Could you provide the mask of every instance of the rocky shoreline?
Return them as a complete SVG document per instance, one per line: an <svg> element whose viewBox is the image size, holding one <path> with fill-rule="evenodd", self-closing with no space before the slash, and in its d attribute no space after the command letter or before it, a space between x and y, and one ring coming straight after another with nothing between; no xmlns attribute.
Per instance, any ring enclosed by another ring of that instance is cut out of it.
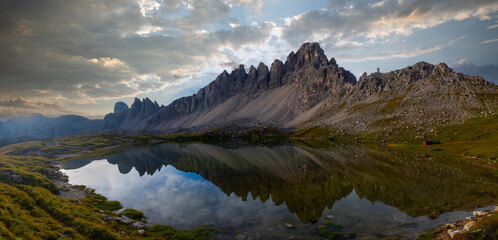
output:
<svg viewBox="0 0 498 240"><path fill-rule="evenodd" d="M468 233L479 233L483 231L482 225L478 224L491 218L498 218L498 206L495 206L494 210L489 209L482 211L473 211L472 216L466 217L464 221L457 221L453 224L446 224L440 227L432 232L425 233L420 235L419 239L468 239L466 237Z"/></svg>

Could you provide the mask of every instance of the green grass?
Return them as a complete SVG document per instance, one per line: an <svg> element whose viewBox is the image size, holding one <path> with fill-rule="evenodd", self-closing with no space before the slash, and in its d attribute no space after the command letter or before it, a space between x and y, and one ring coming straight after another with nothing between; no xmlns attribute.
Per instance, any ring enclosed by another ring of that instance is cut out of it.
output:
<svg viewBox="0 0 498 240"><path fill-rule="evenodd" d="M144 217L144 213L140 211L134 209L130 209L128 208L124 210L123 209L122 214L125 216L131 219L138 220L140 220Z"/></svg>
<svg viewBox="0 0 498 240"><path fill-rule="evenodd" d="M327 139L331 137L334 130L334 129L330 127L314 126L312 127L299 129L293 132L289 135L289 138L294 139Z"/></svg>
<svg viewBox="0 0 498 240"><path fill-rule="evenodd" d="M489 216L485 217L472 228L471 231L467 232L465 237L471 240L481 240L494 239L498 239L498 214L494 214Z"/></svg>
<svg viewBox="0 0 498 240"><path fill-rule="evenodd" d="M481 158L485 158L489 159L494 158L498 158L497 144L498 142L498 116L490 116L488 117L483 117L470 119L464 123L441 127L437 130L438 134L427 134L426 138L432 140L436 143L440 143L437 148L431 148L431 146L422 146L422 140L415 141L411 140L409 144L398 144L390 145L398 148L423 153L429 153L429 149L433 151L444 151L444 154L454 156L475 156Z"/></svg>
<svg viewBox="0 0 498 240"><path fill-rule="evenodd" d="M54 139L58 144L46 144L40 141L17 143L0 148L0 173L6 173L19 175L23 178L21 183L16 183L5 177L0 177L0 239L58 239L65 235L68 239L208 239L214 230L200 227L192 231L178 230L168 226L145 227L145 235L140 235L136 229L128 224L118 222L113 220L106 223L102 221L101 211L111 217L117 217L122 214L133 219L143 219L143 212L131 209L127 209L121 213L114 212L122 208L121 204L116 201L108 201L105 197L95 193L92 189L83 189L88 197L78 200L64 199L56 195L59 191L53 182L47 176L54 161L44 157L25 156L36 152L45 154L50 157L59 154L77 153L86 152L88 156L108 153L109 147L119 145L144 143L165 139L151 136L122 136L114 134L102 134L71 137L60 139Z"/></svg>

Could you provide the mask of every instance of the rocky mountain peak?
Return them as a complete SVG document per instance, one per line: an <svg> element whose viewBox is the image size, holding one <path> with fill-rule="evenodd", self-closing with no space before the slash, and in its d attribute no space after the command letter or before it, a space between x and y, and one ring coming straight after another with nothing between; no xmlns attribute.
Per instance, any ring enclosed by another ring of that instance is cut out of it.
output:
<svg viewBox="0 0 498 240"><path fill-rule="evenodd" d="M403 69L405 73L416 74L420 75L418 76L425 77L431 75L440 75L444 73L452 73L453 71L452 69L448 67L445 63L440 63L436 65L421 61L411 66L405 68L397 71L403 71Z"/></svg>
<svg viewBox="0 0 498 240"><path fill-rule="evenodd" d="M143 116L147 116L156 112L160 109L160 108L159 104L155 101L153 102L147 97L142 101L136 97L130 109L133 116L141 115Z"/></svg>
<svg viewBox="0 0 498 240"><path fill-rule="evenodd" d="M288 63L292 64L296 68L301 68L306 65L310 65L317 69L322 65L327 65L328 61L323 49L321 48L319 44L315 42L311 43L308 42L303 44L296 53L292 52L289 55L287 59L286 64Z"/></svg>
<svg viewBox="0 0 498 240"><path fill-rule="evenodd" d="M127 104L123 102L119 101L120 102L116 102L114 108L114 113L118 113L126 110L129 108Z"/></svg>

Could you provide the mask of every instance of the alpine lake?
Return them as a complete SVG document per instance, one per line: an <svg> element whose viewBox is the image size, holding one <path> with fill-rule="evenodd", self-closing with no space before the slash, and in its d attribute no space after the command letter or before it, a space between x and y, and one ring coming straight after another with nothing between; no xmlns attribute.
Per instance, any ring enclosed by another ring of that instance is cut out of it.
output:
<svg viewBox="0 0 498 240"><path fill-rule="evenodd" d="M396 151L380 146L344 145L330 143L321 147L287 142L255 145L240 143L175 143L136 147L114 155L92 159L71 160L64 163L61 171L69 176L69 183L88 186L111 200L119 200L125 208L132 208L143 211L149 224L167 224L179 229L192 229L199 226L216 228L214 237L222 239L335 239L381 239L399 236L410 239L416 238L419 234L472 215L472 211L493 208L498 201L498 177L485 170L448 158L439 158Z"/></svg>

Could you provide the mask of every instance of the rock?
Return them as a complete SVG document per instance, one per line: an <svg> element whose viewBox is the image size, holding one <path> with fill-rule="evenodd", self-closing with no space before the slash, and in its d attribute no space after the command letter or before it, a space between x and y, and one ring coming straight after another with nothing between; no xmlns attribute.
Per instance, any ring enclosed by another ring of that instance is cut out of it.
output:
<svg viewBox="0 0 498 240"><path fill-rule="evenodd" d="M332 215L327 215L326 218L331 219L335 217Z"/></svg>
<svg viewBox="0 0 498 240"><path fill-rule="evenodd" d="M469 221L471 222L467 222L464 226L463 230L465 231L469 231L475 224L477 222L473 221Z"/></svg>
<svg viewBox="0 0 498 240"><path fill-rule="evenodd" d="M19 175L12 175L11 178L13 182L17 183L21 183L23 182L23 178Z"/></svg>
<svg viewBox="0 0 498 240"><path fill-rule="evenodd" d="M284 225L288 228L290 229L295 228L293 225L289 223L285 223Z"/></svg>
<svg viewBox="0 0 498 240"><path fill-rule="evenodd" d="M492 211L494 212L498 212L498 206L495 206L494 210Z"/></svg>
<svg viewBox="0 0 498 240"><path fill-rule="evenodd" d="M130 108L129 107L126 103L119 101L120 102L116 102L114 106L114 112L115 114L126 110Z"/></svg>
<svg viewBox="0 0 498 240"><path fill-rule="evenodd" d="M457 227L453 224L447 224L443 227L446 229L451 228L449 229L454 228Z"/></svg>
<svg viewBox="0 0 498 240"><path fill-rule="evenodd" d="M126 217L115 217L114 220L115 220L122 223L130 223L134 221Z"/></svg>
<svg viewBox="0 0 498 240"><path fill-rule="evenodd" d="M140 228L140 229L145 227L145 224L143 222L137 221L132 224L135 228Z"/></svg>
<svg viewBox="0 0 498 240"><path fill-rule="evenodd" d="M242 234L239 234L235 236L235 239L238 240L244 240L248 237Z"/></svg>
<svg viewBox="0 0 498 240"><path fill-rule="evenodd" d="M65 238L69 236L66 234L60 234L60 238Z"/></svg>
<svg viewBox="0 0 498 240"><path fill-rule="evenodd" d="M270 73L269 88L276 88L282 85L282 79L284 72L284 65L281 61L276 59L272 64L270 69Z"/></svg>
<svg viewBox="0 0 498 240"><path fill-rule="evenodd" d="M143 229L139 229L141 230L138 230L138 234L143 235L145 234L145 231Z"/></svg>
<svg viewBox="0 0 498 240"><path fill-rule="evenodd" d="M459 234L463 232L462 230L451 230L451 229L447 231L451 238L452 238L457 234Z"/></svg>
<svg viewBox="0 0 498 240"><path fill-rule="evenodd" d="M113 220L112 219L112 218L105 214L102 214L103 221L106 222Z"/></svg>
<svg viewBox="0 0 498 240"><path fill-rule="evenodd" d="M470 221L474 218L471 216L469 216L465 218L466 221Z"/></svg>
<svg viewBox="0 0 498 240"><path fill-rule="evenodd" d="M486 212L480 211L475 211L474 210L473 215L477 217L481 216L485 216L488 214Z"/></svg>

